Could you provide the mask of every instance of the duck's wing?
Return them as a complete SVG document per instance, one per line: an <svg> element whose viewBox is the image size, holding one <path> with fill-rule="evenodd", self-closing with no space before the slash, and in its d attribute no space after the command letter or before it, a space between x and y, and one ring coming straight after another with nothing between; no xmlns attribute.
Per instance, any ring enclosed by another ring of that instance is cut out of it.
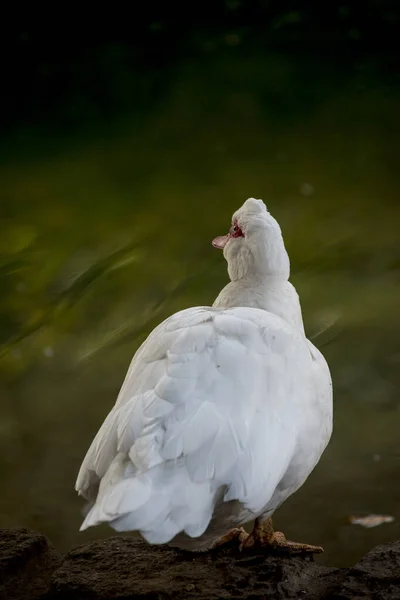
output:
<svg viewBox="0 0 400 600"><path fill-rule="evenodd" d="M134 356L116 403L97 434L81 466L76 485L77 492L89 499L97 499L82 528L104 521L122 529L139 529L150 542L168 541L182 529L192 536L201 535L210 520L217 492L224 486L226 500L238 500L256 512L272 494L291 460L296 441L301 395L310 393L308 373L311 359L306 340L278 317L259 309L237 308L222 310L200 307L179 312L160 324L150 335Z"/></svg>

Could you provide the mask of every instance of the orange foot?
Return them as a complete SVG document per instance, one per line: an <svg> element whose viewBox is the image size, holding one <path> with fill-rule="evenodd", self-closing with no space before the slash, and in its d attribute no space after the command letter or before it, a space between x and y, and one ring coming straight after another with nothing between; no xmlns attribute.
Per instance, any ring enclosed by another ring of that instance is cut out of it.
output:
<svg viewBox="0 0 400 600"><path fill-rule="evenodd" d="M280 551L293 554L306 553L319 553L323 552L323 547L311 545L307 544L289 541L282 532L276 532L274 531L271 518L264 519L260 517L256 519L253 531L242 543L242 548L262 548L268 550L268 547L272 551Z"/></svg>
<svg viewBox="0 0 400 600"><path fill-rule="evenodd" d="M323 547L294 542L287 540L283 533L274 531L271 518L264 519L260 517L256 519L252 533L248 534L242 527L232 529L215 543L213 548L218 548L237 540L241 550L256 548L261 548L266 551L277 552L277 551L291 554L310 553L314 554L323 552Z"/></svg>
<svg viewBox="0 0 400 600"><path fill-rule="evenodd" d="M226 534L219 539L211 548L219 548L225 545L229 544L234 541L238 541L241 547L247 538L248 538L249 534L245 531L243 527L239 527L232 529Z"/></svg>

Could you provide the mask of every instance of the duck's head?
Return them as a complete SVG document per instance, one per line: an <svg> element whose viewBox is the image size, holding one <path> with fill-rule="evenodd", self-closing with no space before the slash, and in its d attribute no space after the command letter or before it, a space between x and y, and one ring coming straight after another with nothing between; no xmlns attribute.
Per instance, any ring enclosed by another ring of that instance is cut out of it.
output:
<svg viewBox="0 0 400 600"><path fill-rule="evenodd" d="M275 276L288 280L290 267L289 259L284 244L280 227L277 222L268 211L263 201L258 199L250 198L233 214L231 227L227 235L215 238L212 243L215 248L223 249L224 256L228 264L228 272L231 280L236 281L247 276L263 277L268 276Z"/></svg>

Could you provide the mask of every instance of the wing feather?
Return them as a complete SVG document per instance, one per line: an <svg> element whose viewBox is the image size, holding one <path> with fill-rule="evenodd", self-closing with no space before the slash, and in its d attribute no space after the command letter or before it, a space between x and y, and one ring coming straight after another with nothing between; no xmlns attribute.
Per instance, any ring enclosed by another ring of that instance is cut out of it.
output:
<svg viewBox="0 0 400 600"><path fill-rule="evenodd" d="M76 485L78 492L89 497L100 486L95 507L88 523L116 519L115 528L132 527L140 529L147 539L154 540L156 528L163 522L161 538L185 529L191 535L205 529L211 517L216 490L226 487L225 500L238 500L255 512L271 497L291 461L296 443L296 414L294 396L306 387L311 356L305 339L277 316L258 309L238 308L222 310L200 307L179 312L158 326L139 349L133 359L115 405L97 434L83 462ZM195 516L191 507L197 498L201 506ZM149 508L145 510L142 505L145 500ZM129 484L136 481L134 490Z"/></svg>

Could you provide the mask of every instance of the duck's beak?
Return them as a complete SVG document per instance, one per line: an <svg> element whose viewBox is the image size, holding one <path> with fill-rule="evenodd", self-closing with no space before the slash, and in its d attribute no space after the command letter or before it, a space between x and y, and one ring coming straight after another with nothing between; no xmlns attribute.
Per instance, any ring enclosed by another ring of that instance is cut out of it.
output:
<svg viewBox="0 0 400 600"><path fill-rule="evenodd" d="M212 242L213 247L217 248L218 249L223 249L228 241L230 237L230 234L228 234L224 236L219 236L215 238Z"/></svg>

